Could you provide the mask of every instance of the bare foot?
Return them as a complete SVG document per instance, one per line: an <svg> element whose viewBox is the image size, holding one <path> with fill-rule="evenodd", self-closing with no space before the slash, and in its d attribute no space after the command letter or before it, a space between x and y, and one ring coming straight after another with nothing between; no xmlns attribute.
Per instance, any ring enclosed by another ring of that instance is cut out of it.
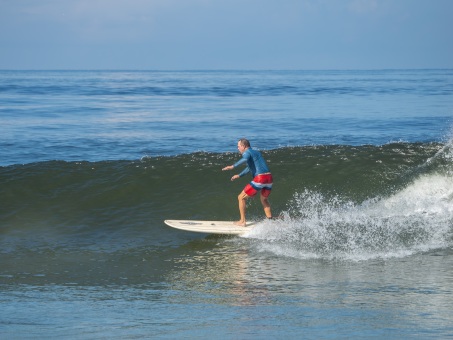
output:
<svg viewBox="0 0 453 340"><path fill-rule="evenodd" d="M234 225L239 226L245 227L246 226L246 222L244 221L237 221L233 223Z"/></svg>

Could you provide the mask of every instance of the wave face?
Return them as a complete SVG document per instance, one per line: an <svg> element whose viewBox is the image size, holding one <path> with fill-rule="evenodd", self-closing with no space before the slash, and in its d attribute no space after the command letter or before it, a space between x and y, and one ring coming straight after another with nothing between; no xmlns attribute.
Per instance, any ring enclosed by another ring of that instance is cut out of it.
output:
<svg viewBox="0 0 453 340"><path fill-rule="evenodd" d="M264 223L245 237L261 251L298 258L351 259L355 260L405 256L415 253L447 248L453 245L453 152L451 141L447 143L393 143L381 146L313 146L281 148L264 152L274 176L274 188L271 198L274 213L284 215L284 220ZM12 253L26 249L48 249L61 251L95 249L101 251L114 251L128 249L162 249L178 241L178 237L162 223L164 219L208 219L233 220L237 218L236 196L248 179L230 183L231 174L220 171L224 165L231 164L239 157L235 153L196 153L165 157L149 157L134 161L73 162L56 161L0 167L0 194L3 202L0 209L2 253ZM249 201L248 219L262 219L260 200Z"/></svg>
<svg viewBox="0 0 453 340"><path fill-rule="evenodd" d="M262 226L251 233L248 237L261 239L258 245L259 249L281 255L299 258L318 258L364 260L375 258L402 257L421 252L451 247L453 243L453 190L452 161L453 155L451 145L391 144L379 148L373 147L345 148L334 147L320 157L316 157L319 170L315 176L315 165L311 176L320 179L319 184L315 182L308 183L305 189L297 191L288 202L283 221L277 222L277 228Z"/></svg>

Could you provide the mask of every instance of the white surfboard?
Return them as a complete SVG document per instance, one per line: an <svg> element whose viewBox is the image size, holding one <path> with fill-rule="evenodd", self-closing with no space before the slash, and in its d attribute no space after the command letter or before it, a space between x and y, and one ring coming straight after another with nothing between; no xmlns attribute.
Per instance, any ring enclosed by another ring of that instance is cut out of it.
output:
<svg viewBox="0 0 453 340"><path fill-rule="evenodd" d="M238 226L234 225L232 221L214 221L180 220L165 220L164 222L169 226L177 229L194 232L212 234L235 235L241 235L253 229L254 226L256 226L257 222L247 222L246 227Z"/></svg>

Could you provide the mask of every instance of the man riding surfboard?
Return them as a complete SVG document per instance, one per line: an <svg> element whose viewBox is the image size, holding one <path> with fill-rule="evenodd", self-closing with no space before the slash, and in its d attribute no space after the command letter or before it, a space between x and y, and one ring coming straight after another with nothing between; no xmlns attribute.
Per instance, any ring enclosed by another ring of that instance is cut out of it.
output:
<svg viewBox="0 0 453 340"><path fill-rule="evenodd" d="M247 184L238 196L240 220L234 223L235 225L242 226L246 226L246 199L255 196L260 190L260 197L266 217L270 219L272 218L271 208L268 198L271 192L273 181L272 175L264 159L259 151L252 149L248 140L244 138L238 141L238 149L242 156L240 160L234 164L223 168L222 171L231 170L244 163L247 163L247 167L242 172L231 177L231 182L249 173L252 173L253 180Z"/></svg>

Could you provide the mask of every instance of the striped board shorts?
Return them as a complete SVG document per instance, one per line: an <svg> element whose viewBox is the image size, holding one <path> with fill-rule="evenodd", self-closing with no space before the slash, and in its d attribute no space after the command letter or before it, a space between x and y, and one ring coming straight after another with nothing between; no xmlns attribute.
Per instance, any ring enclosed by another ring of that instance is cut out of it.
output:
<svg viewBox="0 0 453 340"><path fill-rule="evenodd" d="M270 195L273 183L273 179L271 173L266 173L268 174L260 174L254 177L252 181L248 184L245 186L244 191L248 196L252 197L256 195L258 191L261 191L261 195L265 197L267 197Z"/></svg>

